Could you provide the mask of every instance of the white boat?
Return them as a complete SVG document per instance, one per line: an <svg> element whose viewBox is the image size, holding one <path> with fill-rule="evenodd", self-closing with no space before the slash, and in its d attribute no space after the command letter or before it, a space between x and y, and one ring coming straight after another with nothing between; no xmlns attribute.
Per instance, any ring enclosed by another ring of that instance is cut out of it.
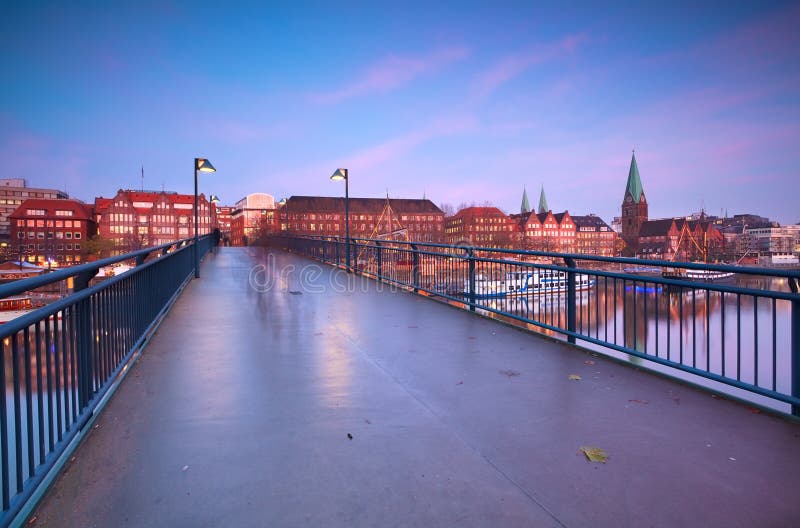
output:
<svg viewBox="0 0 800 528"><path fill-rule="evenodd" d="M662 271L662 278L682 280L696 282L723 282L733 280L735 273L731 272L726 272L697 269L673 269Z"/></svg>
<svg viewBox="0 0 800 528"><path fill-rule="evenodd" d="M0 299L0 324L3 324L9 321L32 311L33 307L30 297L8 297L10 298Z"/></svg>
<svg viewBox="0 0 800 528"><path fill-rule="evenodd" d="M496 298L503 298L513 296L526 296L541 295L568 292L568 274L564 271L546 269L542 270L518 271L507 273L504 280L493 280L477 274L475 281L475 298L479 299ZM586 274L575 274L575 291L589 289L595 282ZM467 297L470 293L469 281L465 281L464 293Z"/></svg>

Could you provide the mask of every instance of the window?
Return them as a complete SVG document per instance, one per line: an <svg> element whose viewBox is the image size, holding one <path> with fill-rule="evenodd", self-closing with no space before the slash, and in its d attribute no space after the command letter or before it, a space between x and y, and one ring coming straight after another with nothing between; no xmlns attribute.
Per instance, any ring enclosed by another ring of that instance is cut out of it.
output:
<svg viewBox="0 0 800 528"><path fill-rule="evenodd" d="M80 239L81 237L81 233L79 232L75 232L73 236L76 239Z"/></svg>
<svg viewBox="0 0 800 528"><path fill-rule="evenodd" d="M35 238L35 233L31 231L29 231L28 234L28 238Z"/></svg>
<svg viewBox="0 0 800 528"><path fill-rule="evenodd" d="M44 216L46 213L44 209L27 209L25 213L29 216Z"/></svg>
<svg viewBox="0 0 800 528"><path fill-rule="evenodd" d="M40 239L44 239L44 232L37 232L37 238Z"/></svg>
<svg viewBox="0 0 800 528"><path fill-rule="evenodd" d="M70 232L65 232L64 234L66 239L71 239L72 237L72 233Z"/></svg>
<svg viewBox="0 0 800 528"><path fill-rule="evenodd" d="M79 250L81 249L81 245L79 244L74 244L74 248L75 250Z"/></svg>

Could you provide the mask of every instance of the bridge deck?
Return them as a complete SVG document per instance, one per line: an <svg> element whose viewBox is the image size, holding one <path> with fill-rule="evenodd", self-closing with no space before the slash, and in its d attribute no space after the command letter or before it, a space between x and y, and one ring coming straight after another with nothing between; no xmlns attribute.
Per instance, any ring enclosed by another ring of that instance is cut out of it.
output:
<svg viewBox="0 0 800 528"><path fill-rule="evenodd" d="M36 526L342 526L788 526L800 523L800 504L795 495L800 486L800 426L693 389L408 293L381 291L374 281L356 278L352 290L340 292L344 275L325 268L301 285L299 270L316 264L291 255L225 247L204 262L202 278L191 283L36 513ZM264 263L275 282L269 291L259 292L247 282L253 266ZM578 449L582 446L601 447L610 456L606 464L589 463Z"/></svg>

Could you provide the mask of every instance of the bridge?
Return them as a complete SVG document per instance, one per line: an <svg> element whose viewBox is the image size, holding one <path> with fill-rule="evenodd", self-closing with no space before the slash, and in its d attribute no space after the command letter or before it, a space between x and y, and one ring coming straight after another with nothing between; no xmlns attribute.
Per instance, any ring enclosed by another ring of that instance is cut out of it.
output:
<svg viewBox="0 0 800 528"><path fill-rule="evenodd" d="M586 338L604 333L583 321L597 307L565 309L567 340L538 335L518 323L534 318L470 298L442 292L436 280L425 283L425 249L383 246L371 259L353 247L354 274L328 263L342 264L341 242L295 241L277 248L198 248L205 256L199 279L192 280L191 243L135 254L140 266L110 284L89 284L90 271L58 271L76 278L78 298L4 326L2 429L3 525L70 526L790 526L800 521L800 505L791 494L800 484L800 427L787 411L653 372L571 343L569 332ZM783 392L779 374L776 383L752 392L761 399L775 392L778 404L795 404L795 394ZM733 390L759 386L738 373L731 380ZM497 260L494 256L470 255L478 269ZM640 356L650 352L624 343L616 347ZM396 264L389 282L390 255L408 251ZM537 322L548 332L559 316ZM719 377L710 359L706 381ZM465 271L456 264L447 269L451 277ZM675 362L662 352L655 365ZM588 455L605 455L605 462L591 461ZM397 263L417 259L409 270Z"/></svg>

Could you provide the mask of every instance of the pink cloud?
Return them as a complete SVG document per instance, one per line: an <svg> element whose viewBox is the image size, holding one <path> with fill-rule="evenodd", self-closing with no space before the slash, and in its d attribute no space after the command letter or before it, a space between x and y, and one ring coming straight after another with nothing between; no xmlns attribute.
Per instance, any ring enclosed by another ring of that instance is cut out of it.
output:
<svg viewBox="0 0 800 528"><path fill-rule="evenodd" d="M473 87L473 96L477 99L483 99L502 86L536 65L568 56L576 52L579 47L588 40L588 36L584 34L576 34L567 36L556 42L538 46L520 53L506 57L482 73L475 81Z"/></svg>
<svg viewBox="0 0 800 528"><path fill-rule="evenodd" d="M392 55L384 58L369 68L356 80L352 83L335 91L312 94L311 99L318 103L336 103L346 99L358 96L389 91L405 84L424 74L438 71L452 63L466 58L469 54L468 50L463 47L452 47L436 50L425 55L415 56Z"/></svg>

